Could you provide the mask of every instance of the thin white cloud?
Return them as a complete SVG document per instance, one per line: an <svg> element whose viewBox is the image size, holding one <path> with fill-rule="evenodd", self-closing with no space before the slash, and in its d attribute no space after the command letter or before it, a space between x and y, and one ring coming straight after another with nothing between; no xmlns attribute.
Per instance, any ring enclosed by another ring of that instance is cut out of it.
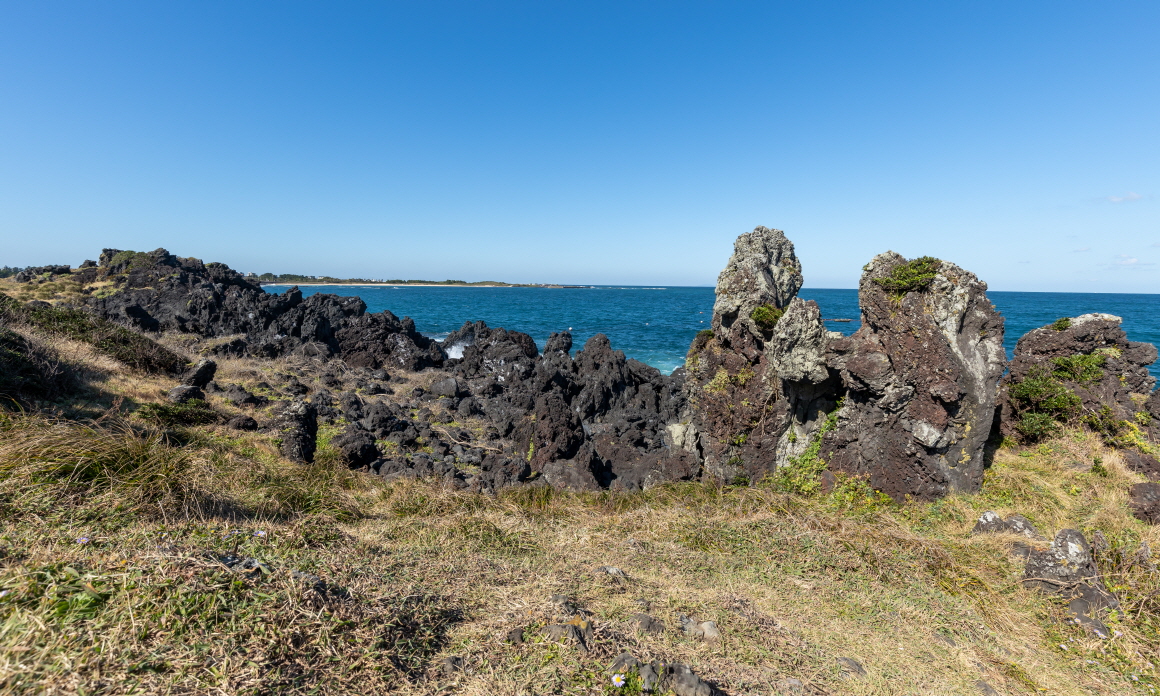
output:
<svg viewBox="0 0 1160 696"><path fill-rule="evenodd" d="M1106 200L1115 204L1133 202L1140 200L1143 198L1140 194L1133 192L1129 192L1122 196L1108 196Z"/></svg>
<svg viewBox="0 0 1160 696"><path fill-rule="evenodd" d="M1090 251L1092 249L1089 247L1082 247L1084 248L1075 249L1074 248L1073 253L1081 253Z"/></svg>
<svg viewBox="0 0 1160 696"><path fill-rule="evenodd" d="M1125 254L1119 254L1114 257L1110 263L1102 263L1097 265L1106 266L1110 269L1119 269L1123 270L1147 267L1157 265L1152 262L1141 262L1138 258Z"/></svg>

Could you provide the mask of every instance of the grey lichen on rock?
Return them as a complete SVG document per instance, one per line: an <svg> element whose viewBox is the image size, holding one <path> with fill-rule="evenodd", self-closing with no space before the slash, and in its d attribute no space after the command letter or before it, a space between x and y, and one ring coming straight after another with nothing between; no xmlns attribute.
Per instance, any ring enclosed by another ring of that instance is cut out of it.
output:
<svg viewBox="0 0 1160 696"><path fill-rule="evenodd" d="M986 452L997 401L997 383L1005 367L1003 319L986 296L987 285L971 273L950 262L926 259L923 266L933 274L913 290L902 293L877 281L897 276L896 269L911 264L896 252L877 255L865 268L858 291L864 325L852 336L831 342L828 366L842 375L845 400L836 429L821 452L831 468L868 477L870 485L900 500L904 498L933 499L957 491L976 491L981 485Z"/></svg>
<svg viewBox="0 0 1160 696"><path fill-rule="evenodd" d="M776 310L785 308L801 288L803 280L800 262L795 255L793 245L781 230L772 230L759 225L752 232L740 235L736 240L732 257L718 278L712 324L713 330L726 337L735 325L743 326L759 339L763 338L764 331L751 317L755 309L767 304Z"/></svg>

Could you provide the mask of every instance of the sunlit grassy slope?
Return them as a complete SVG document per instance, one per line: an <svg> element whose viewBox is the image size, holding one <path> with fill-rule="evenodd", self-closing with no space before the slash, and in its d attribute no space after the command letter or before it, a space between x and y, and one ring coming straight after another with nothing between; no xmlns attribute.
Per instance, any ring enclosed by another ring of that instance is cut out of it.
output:
<svg viewBox="0 0 1160 696"><path fill-rule="evenodd" d="M637 494L571 494L540 487L510 489L497 497L453 492L420 481L382 485L372 476L338 470L325 446L312 467L285 463L256 435L241 436L212 428L163 433L129 422L89 426L12 413L0 421L0 686L13 693L452 693L485 694L632 693L612 686L605 668L619 653L685 663L728 694L774 694L798 678L807 693L894 694L969 694L981 679L1001 693L1152 693L1157 642L1156 574L1139 555L1141 541L1156 545L1156 532L1126 514L1125 490L1137 478L1121 469L1117 455L1078 433L1028 451L1001 450L980 494L927 504L889 505L853 493L798 498L759 487L722 488L698 484L664 486ZM1108 622L1120 635L1103 642L1066 623L1061 602L1021 588L1021 565L1005 553L1011 538L968 535L977 517L986 509L1026 515L1048 536L1064 526L1102 530L1113 546L1100 562L1124 609ZM566 595L595 621L591 650L547 642L537 630L552 621L554 594ZM720 643L701 642L679 633L679 614L715 621L723 633ZM635 615L646 610L670 629L661 635L639 633ZM852 657L866 667L866 678L844 678L837 657ZM229 554L262 562L251 572L230 570L219 561ZM440 666L446 656L464 657L465 670L447 674ZM528 641L512 645L504 637L523 628Z"/></svg>

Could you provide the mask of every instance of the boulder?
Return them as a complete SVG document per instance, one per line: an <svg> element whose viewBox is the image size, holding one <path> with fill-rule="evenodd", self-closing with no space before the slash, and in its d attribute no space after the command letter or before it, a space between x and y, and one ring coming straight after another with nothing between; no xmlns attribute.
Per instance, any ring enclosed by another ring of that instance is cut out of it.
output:
<svg viewBox="0 0 1160 696"><path fill-rule="evenodd" d="M994 511L987 511L981 516L972 530L971 534L992 533L1012 533L1021 535L1033 540L1046 540L1035 529L1031 522L1020 515L1013 515L1005 520Z"/></svg>
<svg viewBox="0 0 1160 696"><path fill-rule="evenodd" d="M331 440L331 444L339 450L341 461L352 469L367 467L373 462L379 458L381 454L376 444L374 435L362 429L356 425L350 425L342 433Z"/></svg>
<svg viewBox="0 0 1160 696"><path fill-rule="evenodd" d="M1076 622L1101 637L1108 637L1109 631L1099 618L1108 610L1119 608L1118 600L1105 586L1099 575L1090 545L1081 533L1073 529L1060 530L1048 549L1031 549L1027 557L1023 582L1024 586L1047 593L1060 595L1069 600L1068 607Z"/></svg>
<svg viewBox="0 0 1160 696"><path fill-rule="evenodd" d="M237 406L261 406L269 401L263 396L258 396L253 394L240 385L234 384L229 386L224 390L223 395L225 399Z"/></svg>
<svg viewBox="0 0 1160 696"><path fill-rule="evenodd" d="M1136 450L1125 450L1120 452L1121 459L1125 466L1129 470L1143 475L1153 481L1160 480L1160 462L1154 456L1140 452Z"/></svg>
<svg viewBox="0 0 1160 696"><path fill-rule="evenodd" d="M303 463L313 462L316 447L317 427L317 414L313 405L300 399L276 402L271 410L274 426L282 435L281 449L283 456L292 461Z"/></svg>
<svg viewBox="0 0 1160 696"><path fill-rule="evenodd" d="M1060 320L1029 332L1018 340L1008 374L1002 380L1002 409L1000 427L1003 435L1024 442L1031 442L1058 432L1058 424L1082 424L1103 435L1113 446L1125 446L1126 423L1150 422L1149 410L1156 381L1147 369L1157 358L1157 350L1152 344L1130 341L1121 326L1121 318L1112 315L1092 313Z"/></svg>
<svg viewBox="0 0 1160 696"><path fill-rule="evenodd" d="M459 385L457 381L454 377L448 377L432 383L428 389L429 392L438 396L442 396L452 398L458 397L461 393Z"/></svg>
<svg viewBox="0 0 1160 696"><path fill-rule="evenodd" d="M201 388L205 388L214 378L216 372L217 366L216 362L211 359L206 358L202 358L186 375L182 381L182 384Z"/></svg>
<svg viewBox="0 0 1160 696"><path fill-rule="evenodd" d="M253 418L246 415L238 415L228 419L226 426L232 429L246 431L254 431L258 429L258 422Z"/></svg>
<svg viewBox="0 0 1160 696"><path fill-rule="evenodd" d="M1153 525L1160 523L1160 483L1154 482L1145 482L1132 485L1129 489L1129 507L1133 516L1140 520Z"/></svg>
<svg viewBox="0 0 1160 696"><path fill-rule="evenodd" d="M996 406L997 383L1004 370L1003 319L985 295L987 286L973 274L949 262L926 258L909 261L890 251L876 257L865 267L859 290L863 326L851 336L830 342L827 365L841 376L844 400L832 432L825 436L821 454L831 470L867 478L870 485L898 500L910 497L926 501L955 492L973 492L980 488Z"/></svg>
<svg viewBox="0 0 1160 696"><path fill-rule="evenodd" d="M182 385L174 388L167 392L167 398L171 403L180 404L193 400L205 400L205 393L199 387Z"/></svg>

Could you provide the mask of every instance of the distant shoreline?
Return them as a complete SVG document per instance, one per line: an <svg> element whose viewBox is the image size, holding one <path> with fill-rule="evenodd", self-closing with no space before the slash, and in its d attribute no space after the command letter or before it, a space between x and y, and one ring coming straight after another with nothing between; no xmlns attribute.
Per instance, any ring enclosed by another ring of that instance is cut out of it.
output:
<svg viewBox="0 0 1160 696"><path fill-rule="evenodd" d="M590 285L525 284L480 284L406 283L285 283L260 282L261 287L291 287L295 286L302 287L325 286L334 287L338 286L351 287L429 287L452 288L534 288L557 289L587 289L595 287Z"/></svg>

